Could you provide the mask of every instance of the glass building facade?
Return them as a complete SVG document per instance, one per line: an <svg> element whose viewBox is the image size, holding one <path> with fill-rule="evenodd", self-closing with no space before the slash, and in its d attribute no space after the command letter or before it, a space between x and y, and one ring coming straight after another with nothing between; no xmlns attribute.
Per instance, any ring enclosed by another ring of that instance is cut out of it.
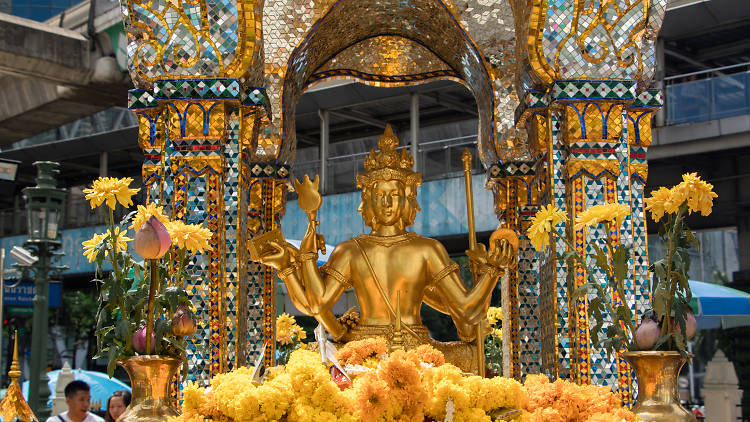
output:
<svg viewBox="0 0 750 422"><path fill-rule="evenodd" d="M20 17L38 21L44 21L58 14L81 1L82 0L0 0L0 11Z"/></svg>

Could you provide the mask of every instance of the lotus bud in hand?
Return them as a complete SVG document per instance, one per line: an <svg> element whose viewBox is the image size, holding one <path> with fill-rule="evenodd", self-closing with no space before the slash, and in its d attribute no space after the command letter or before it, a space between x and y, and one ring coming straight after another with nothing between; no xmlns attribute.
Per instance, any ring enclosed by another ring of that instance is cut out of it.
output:
<svg viewBox="0 0 750 422"><path fill-rule="evenodd" d="M146 259L159 259L168 251L171 244L171 238L165 226L156 217L151 216L141 227L135 235L134 244L135 251L142 257Z"/></svg>
<svg viewBox="0 0 750 422"><path fill-rule="evenodd" d="M135 351L141 354L145 353L146 347L146 327L144 326L139 329L134 333L132 341L133 347ZM151 334L151 351L148 353L150 354L154 353L156 340L155 339L155 334L153 331Z"/></svg>
<svg viewBox="0 0 750 422"><path fill-rule="evenodd" d="M197 331L195 320L192 312L186 307L180 307L173 316L171 323L171 330L174 335L184 337L192 335Z"/></svg>
<svg viewBox="0 0 750 422"><path fill-rule="evenodd" d="M658 323L652 319L646 317L636 331L635 334L636 343L641 350L650 350L656 343L660 337L661 329Z"/></svg>

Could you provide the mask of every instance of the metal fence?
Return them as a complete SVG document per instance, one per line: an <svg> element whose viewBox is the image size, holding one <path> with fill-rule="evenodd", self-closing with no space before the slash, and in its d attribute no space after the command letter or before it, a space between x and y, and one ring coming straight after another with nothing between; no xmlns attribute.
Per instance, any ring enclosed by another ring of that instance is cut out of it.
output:
<svg viewBox="0 0 750 422"><path fill-rule="evenodd" d="M483 171L482 165L479 159L476 142L476 134L462 137L423 142L419 144L417 166L425 181L459 176L463 174L462 154L464 149L468 148L473 158L472 164L475 173ZM321 187L326 194L349 192L356 190L355 179L357 173L364 171L364 161L369 151L331 157L327 158L327 178L325 188ZM320 160L307 160L309 161L296 162L293 167L293 176L300 180L307 174L312 180L320 171ZM408 148L406 145L400 148Z"/></svg>

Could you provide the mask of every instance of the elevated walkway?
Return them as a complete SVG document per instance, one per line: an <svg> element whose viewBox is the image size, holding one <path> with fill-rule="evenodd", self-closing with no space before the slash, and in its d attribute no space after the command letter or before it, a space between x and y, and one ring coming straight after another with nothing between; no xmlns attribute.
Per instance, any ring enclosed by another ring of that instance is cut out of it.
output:
<svg viewBox="0 0 750 422"><path fill-rule="evenodd" d="M55 17L46 22L38 22L0 13L0 114L0 146L29 137L115 105L125 106L127 88L131 85L124 67L124 61L118 65L117 49L124 40L119 8L113 7L117 4L104 0L90 0L77 5L67 11L67 15Z"/></svg>

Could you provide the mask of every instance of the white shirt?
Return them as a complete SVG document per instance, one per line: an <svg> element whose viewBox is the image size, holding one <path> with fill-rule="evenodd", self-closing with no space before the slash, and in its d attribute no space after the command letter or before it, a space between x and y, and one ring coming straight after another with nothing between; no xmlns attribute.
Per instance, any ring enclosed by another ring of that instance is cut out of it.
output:
<svg viewBox="0 0 750 422"><path fill-rule="evenodd" d="M58 415L49 417L46 422L60 422L60 416L66 422L73 422L68 416L68 410ZM104 422L104 419L88 411L87 415L82 422Z"/></svg>

